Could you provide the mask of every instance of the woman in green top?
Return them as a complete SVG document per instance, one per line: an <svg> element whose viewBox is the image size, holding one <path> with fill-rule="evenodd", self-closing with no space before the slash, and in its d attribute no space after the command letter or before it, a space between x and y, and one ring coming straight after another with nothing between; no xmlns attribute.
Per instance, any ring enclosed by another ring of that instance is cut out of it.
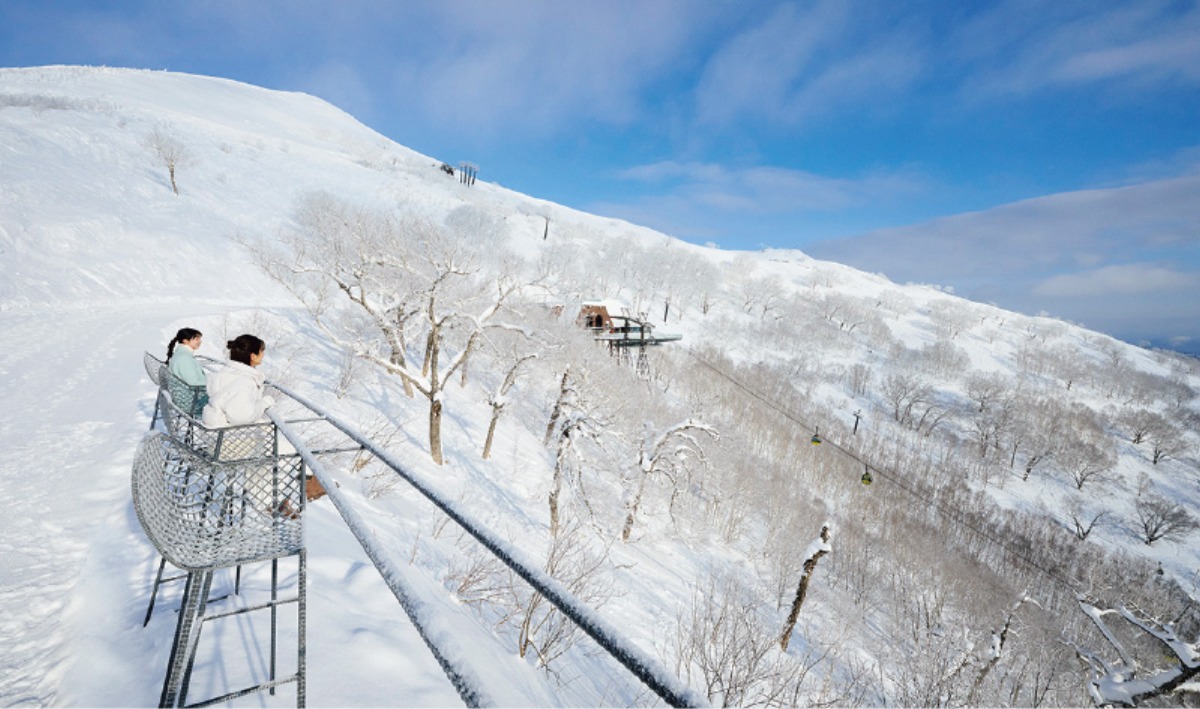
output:
<svg viewBox="0 0 1200 709"><path fill-rule="evenodd" d="M190 386L205 386L207 380L205 371L195 358L194 354L202 342L202 332L192 328L181 328L168 346L167 355L168 368L171 373Z"/></svg>
<svg viewBox="0 0 1200 709"><path fill-rule="evenodd" d="M207 381L206 372L193 355L202 342L202 332L192 328L181 328L168 346L167 357L167 367L171 375L165 383L173 401L182 410L190 416L198 418L208 399L205 387Z"/></svg>

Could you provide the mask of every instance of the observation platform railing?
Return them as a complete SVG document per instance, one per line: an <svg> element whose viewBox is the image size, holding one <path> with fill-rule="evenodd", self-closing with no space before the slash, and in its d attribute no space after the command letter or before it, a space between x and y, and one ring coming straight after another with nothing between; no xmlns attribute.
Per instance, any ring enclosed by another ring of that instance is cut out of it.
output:
<svg viewBox="0 0 1200 709"><path fill-rule="evenodd" d="M334 429L355 445L314 450L295 426L272 409L267 412L274 430L288 442L306 471L318 480L327 492L332 503L402 607L463 701L469 706L493 706L499 704L488 689L486 679L466 661L471 655L470 642L433 626L430 611L413 584L405 580L410 569L394 561L373 534L368 524L347 496L341 492L319 455L356 449L373 458L401 478L576 625L602 649L669 706L707 706L705 698L681 682L656 659L636 645L531 560L444 495L431 484L361 432L290 389L276 383L268 385L311 414L309 421L321 421ZM179 429L178 409L167 396L160 404L168 428L174 426L185 438L189 435L203 446L212 441L212 435L222 438L213 444L214 459L232 434L199 429L190 421L190 428Z"/></svg>

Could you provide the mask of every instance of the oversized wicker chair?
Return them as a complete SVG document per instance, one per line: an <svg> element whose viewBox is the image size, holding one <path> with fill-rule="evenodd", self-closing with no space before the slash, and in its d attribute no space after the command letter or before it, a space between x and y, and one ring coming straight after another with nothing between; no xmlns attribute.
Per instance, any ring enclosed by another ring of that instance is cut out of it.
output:
<svg viewBox="0 0 1200 709"><path fill-rule="evenodd" d="M277 572L273 567L271 603L241 610L236 613L271 607L271 681L225 696L235 696L293 681L298 682L298 704L304 704L304 595L305 575L302 518L294 512L303 509L303 468L298 456L245 457L234 461L221 461L196 450L185 441L160 432L151 432L142 440L133 463L132 488L135 511L145 533L164 559L187 572L187 583L162 693L161 706L184 705L195 655L205 615L214 570L232 566L299 555L299 597L278 601L275 587ZM297 675L280 680L275 680L276 606L285 602L297 602L300 621Z"/></svg>

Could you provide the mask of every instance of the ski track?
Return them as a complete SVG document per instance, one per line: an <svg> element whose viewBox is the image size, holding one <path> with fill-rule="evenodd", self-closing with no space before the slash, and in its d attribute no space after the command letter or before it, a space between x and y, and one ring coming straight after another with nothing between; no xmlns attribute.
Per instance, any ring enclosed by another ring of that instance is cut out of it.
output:
<svg viewBox="0 0 1200 709"><path fill-rule="evenodd" d="M138 357L145 340L127 313L119 309L62 311L47 308L0 313L0 326L6 345L0 352L1 402L0 427L16 445L3 453L1 475L9 499L0 540L0 632L6 649L0 654L0 705L45 705L57 703L56 688L69 653L70 638L63 626L74 597L82 587L81 573L97 528L127 503L127 472L121 476L113 465L98 470L89 460L130 460L139 432L136 394L142 374ZM131 397L122 401L107 401L112 390L129 389ZM128 425L114 426L110 421L128 421Z"/></svg>

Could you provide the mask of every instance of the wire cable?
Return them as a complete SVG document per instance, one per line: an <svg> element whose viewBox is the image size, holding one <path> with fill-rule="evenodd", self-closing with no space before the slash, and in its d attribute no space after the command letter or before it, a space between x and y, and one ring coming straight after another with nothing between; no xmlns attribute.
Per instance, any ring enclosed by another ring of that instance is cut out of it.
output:
<svg viewBox="0 0 1200 709"><path fill-rule="evenodd" d="M1047 567L1032 558L1021 548L972 522L968 517L940 500L930 500L901 476L886 468L872 463L859 454L832 440L827 436L822 439L823 444L829 445L841 454L859 463L868 473L873 472L899 489L915 501L925 504L932 503L936 512L949 522L959 525L973 532L983 539L1002 549L1012 557L1021 561L1030 569L1036 571L1074 595L1078 583ZM749 396L803 428L811 430L815 436L819 429L803 420L785 407L775 402L693 352L686 351L693 359Z"/></svg>

